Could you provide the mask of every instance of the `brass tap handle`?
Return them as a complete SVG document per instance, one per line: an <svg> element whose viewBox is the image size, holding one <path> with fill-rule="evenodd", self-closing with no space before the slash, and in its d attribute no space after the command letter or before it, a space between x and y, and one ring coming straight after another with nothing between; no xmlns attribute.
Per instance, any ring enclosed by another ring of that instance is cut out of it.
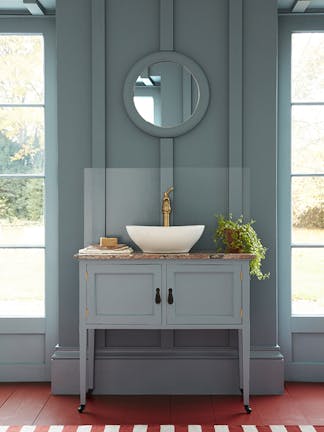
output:
<svg viewBox="0 0 324 432"><path fill-rule="evenodd" d="M168 196L164 196L163 198L162 207L162 212L165 213L170 213L171 211L171 207L170 200Z"/></svg>
<svg viewBox="0 0 324 432"><path fill-rule="evenodd" d="M171 204L169 194L175 189L171 186L165 193L164 191L162 202L162 206L163 222L163 226L170 226L170 222Z"/></svg>

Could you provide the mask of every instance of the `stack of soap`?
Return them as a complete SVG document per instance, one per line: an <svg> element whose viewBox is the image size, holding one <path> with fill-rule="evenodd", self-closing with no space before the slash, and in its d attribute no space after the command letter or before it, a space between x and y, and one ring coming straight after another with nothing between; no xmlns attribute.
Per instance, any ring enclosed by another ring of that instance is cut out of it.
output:
<svg viewBox="0 0 324 432"><path fill-rule="evenodd" d="M118 243L118 239L115 237L100 237L100 241L99 244L90 245L84 248L79 250L79 254L94 255L128 255L134 252L132 248L127 245Z"/></svg>
<svg viewBox="0 0 324 432"><path fill-rule="evenodd" d="M100 246L103 247L114 247L118 245L118 239L115 237L100 237Z"/></svg>

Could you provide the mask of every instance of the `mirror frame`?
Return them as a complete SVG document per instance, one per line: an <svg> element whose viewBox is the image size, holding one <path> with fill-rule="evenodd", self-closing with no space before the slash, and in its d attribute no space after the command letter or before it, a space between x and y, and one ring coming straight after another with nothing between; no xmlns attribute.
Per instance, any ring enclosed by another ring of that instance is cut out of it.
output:
<svg viewBox="0 0 324 432"><path fill-rule="evenodd" d="M209 105L209 86L205 74L199 65L191 59L186 56L174 51L159 51L144 57L134 64L127 75L124 86L123 95L125 108L130 118L134 124L145 132L156 137L166 138L175 137L186 133L196 126L202 119ZM198 102L195 110L189 119L178 125L171 127L163 127L152 124L143 119L136 109L133 98L134 96L134 86L137 79L144 69L152 64L167 61L174 62L186 67L193 76L197 83L198 89Z"/></svg>

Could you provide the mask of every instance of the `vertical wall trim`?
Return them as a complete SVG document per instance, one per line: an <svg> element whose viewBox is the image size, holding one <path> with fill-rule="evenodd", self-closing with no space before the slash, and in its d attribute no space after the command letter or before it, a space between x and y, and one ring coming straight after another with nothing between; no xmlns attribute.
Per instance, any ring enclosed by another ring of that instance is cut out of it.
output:
<svg viewBox="0 0 324 432"><path fill-rule="evenodd" d="M237 218L243 211L243 138L243 9L242 0L229 0L229 167L228 180L229 184L228 207L230 213Z"/></svg>
<svg viewBox="0 0 324 432"><path fill-rule="evenodd" d="M106 69L106 11L105 0L96 0L91 3L92 13L91 21L92 27L92 168L105 168L106 156Z"/></svg>
<svg viewBox="0 0 324 432"><path fill-rule="evenodd" d="M174 138L160 138L160 197L162 197L164 192L171 186L173 186L174 176ZM174 0L160 0L160 51L174 51ZM161 331L161 347L173 347L173 339L174 331ZM173 224L173 214L171 211L170 219L170 223ZM160 211L160 222L162 225L162 214Z"/></svg>
<svg viewBox="0 0 324 432"><path fill-rule="evenodd" d="M101 236L106 234L105 216L106 210L106 170L103 168L84 169L84 247L88 246L93 243L98 243Z"/></svg>
<svg viewBox="0 0 324 432"><path fill-rule="evenodd" d="M285 373L290 368L293 360L292 353L291 304L291 262L290 258L291 252L290 246L291 242L291 204L289 199L291 192L290 164L291 156L291 130L290 126L291 122L290 113L291 108L290 104L291 98L291 34L295 27L290 28L289 23L289 18L280 17L279 21L278 58L278 76L280 85L278 95L278 106L279 110L278 123L278 170L277 193L278 207L277 211L278 217L278 272L279 336L279 343L285 359Z"/></svg>
<svg viewBox="0 0 324 432"><path fill-rule="evenodd" d="M57 74L56 41L55 22L54 18L45 22L46 30L44 33L45 43L45 102L46 157L45 165L46 175L46 231L45 235L48 240L46 243L45 262L45 284L46 288L45 305L46 314L45 353L46 377L50 377L50 359L53 351L53 347L57 344L59 336L58 324L59 292L58 293L59 282L58 277L59 271L57 250L58 248L59 229L58 224L58 210L59 206L58 197L58 148L57 125ZM34 20L31 25L36 31Z"/></svg>
<svg viewBox="0 0 324 432"><path fill-rule="evenodd" d="M91 147L92 165L92 172L85 173L84 224L84 242L86 246L93 242L98 242L100 236L106 235L106 171L105 169L106 163L106 71L106 0L96 0L91 3L91 57L92 63L91 68L92 110L92 143ZM94 196L96 197L95 202L92 201Z"/></svg>
<svg viewBox="0 0 324 432"><path fill-rule="evenodd" d="M173 17L174 11L174 7L173 0L160 0L160 51L172 51L174 48L174 21Z"/></svg>
<svg viewBox="0 0 324 432"><path fill-rule="evenodd" d="M160 193L161 199L164 192L171 186L173 186L173 138L161 138L160 141ZM173 223L172 212L170 222ZM160 221L162 225L162 213Z"/></svg>
<svg viewBox="0 0 324 432"><path fill-rule="evenodd" d="M174 48L174 4L173 0L160 0L160 51L172 51ZM160 196L171 186L173 186L173 138L160 138ZM173 221L171 212L171 222ZM162 222L162 214L161 216L161 224Z"/></svg>

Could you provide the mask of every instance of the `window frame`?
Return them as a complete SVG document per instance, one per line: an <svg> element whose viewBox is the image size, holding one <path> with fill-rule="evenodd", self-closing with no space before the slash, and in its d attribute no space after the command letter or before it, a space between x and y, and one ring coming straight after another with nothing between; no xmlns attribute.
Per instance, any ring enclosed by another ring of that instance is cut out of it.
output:
<svg viewBox="0 0 324 432"><path fill-rule="evenodd" d="M291 223L291 179L293 174L291 170L291 108L292 104L291 95L291 34L299 32L324 32L324 24L322 16L309 16L303 15L279 15L279 64L278 99L278 178L277 186L278 206L278 276L279 298L279 342L286 359L286 379L295 379L301 371L302 365L298 366L294 363L293 346L293 334L300 333L324 333L324 316L292 315L291 302L291 252L292 248ZM316 374L314 371L314 380Z"/></svg>
<svg viewBox="0 0 324 432"><path fill-rule="evenodd" d="M55 17L18 17L0 16L0 34L42 34L44 38L44 84L45 88L44 101L45 156L44 175L45 190L44 203L44 214L45 236L44 248L45 252L45 317L0 317L1 334L44 334L44 364L39 365L38 378L46 380L50 378L50 357L57 342L58 334L58 215L58 197L57 174L58 159L57 140L56 59ZM10 248L16 248L13 244Z"/></svg>
<svg viewBox="0 0 324 432"><path fill-rule="evenodd" d="M291 215L292 213L292 190L293 180L299 178L324 178L324 172L313 172L297 171L293 170L292 163L292 159L290 154L290 191ZM319 248L324 250L324 243L310 243L295 241L291 238L290 241L290 251L291 261L292 263L293 250L310 249L317 249ZM312 107L319 106L324 107L324 100L320 102L318 101L307 101L309 100L297 101L292 99L292 95L290 93L290 128L292 132L292 120L294 107L307 106ZM312 318L317 317L324 317L324 309L322 314L311 314L313 315L305 314L294 314L292 308L292 300L291 303L291 317L307 317ZM292 42L292 36L295 34L318 33L322 33L324 37L324 27L321 31L309 30L307 31L303 30L296 31L292 31L290 37ZM290 152L291 154L292 148L292 137L290 137ZM291 220L290 225L291 236L292 238L292 222ZM291 295L293 286L291 281ZM292 84L292 80L290 78L290 84ZM291 275L292 277L292 270ZM292 55L292 49L291 52Z"/></svg>

